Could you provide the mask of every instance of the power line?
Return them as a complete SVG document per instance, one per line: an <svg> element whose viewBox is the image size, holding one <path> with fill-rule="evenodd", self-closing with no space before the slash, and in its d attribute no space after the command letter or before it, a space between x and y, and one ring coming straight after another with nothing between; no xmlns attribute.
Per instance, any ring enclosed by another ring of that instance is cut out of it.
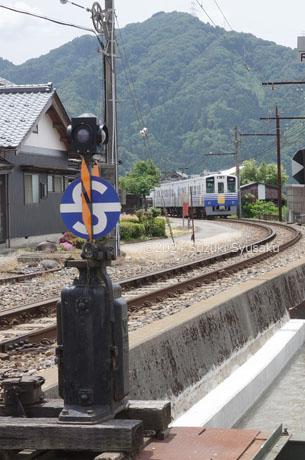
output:
<svg viewBox="0 0 305 460"><path fill-rule="evenodd" d="M95 30L82 26L71 23L64 22L56 19L41 15L27 11L19 9L19 8L10 7L6 5L0 4L0 8L1 8L18 13L30 16L48 21L56 24L70 27L75 28L89 32L94 33L97 38L99 41L101 43L99 38Z"/></svg>
<svg viewBox="0 0 305 460"><path fill-rule="evenodd" d="M140 128L140 130L145 127L145 123L143 115L140 107L140 103L137 94L134 82L134 80L131 68L125 46L124 42L119 25L118 20L116 13L114 13L117 22L120 38L122 45L127 66L131 78L128 77L126 68L123 63L123 68L131 96ZM147 133L143 138L144 144L148 151L149 156L150 160L152 157L152 153L148 135ZM119 44L117 43L119 50L121 58L122 54L120 50Z"/></svg>

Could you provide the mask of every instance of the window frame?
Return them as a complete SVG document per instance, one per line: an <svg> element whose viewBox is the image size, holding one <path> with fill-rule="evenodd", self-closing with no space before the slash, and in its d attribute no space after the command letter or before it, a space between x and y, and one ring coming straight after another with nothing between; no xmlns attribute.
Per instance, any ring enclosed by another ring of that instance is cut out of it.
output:
<svg viewBox="0 0 305 460"><path fill-rule="evenodd" d="M38 173L24 173L24 204L27 205L39 205L40 201L40 177ZM31 179L31 189L29 192L27 189L26 177L30 177ZM31 199L29 202L28 198L31 193Z"/></svg>

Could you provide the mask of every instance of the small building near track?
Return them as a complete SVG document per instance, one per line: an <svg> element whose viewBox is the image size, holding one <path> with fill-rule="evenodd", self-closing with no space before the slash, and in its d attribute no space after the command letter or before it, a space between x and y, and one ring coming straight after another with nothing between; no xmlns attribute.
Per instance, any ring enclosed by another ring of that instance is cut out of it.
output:
<svg viewBox="0 0 305 460"><path fill-rule="evenodd" d="M252 200L254 201L258 200L267 201L272 201L277 204L277 197L278 199L277 190L277 186L275 186L258 182L253 182L241 186L240 188L241 192L241 199L245 198L246 195L251 194L256 198Z"/></svg>
<svg viewBox="0 0 305 460"><path fill-rule="evenodd" d="M60 215L59 208L62 193L67 186L70 179L79 171L68 166L68 155L69 147L66 137L66 129L70 122L69 118L56 92L51 83L38 85L16 85L0 78L0 246L7 247L20 247L40 241L44 239L55 240L66 230Z"/></svg>

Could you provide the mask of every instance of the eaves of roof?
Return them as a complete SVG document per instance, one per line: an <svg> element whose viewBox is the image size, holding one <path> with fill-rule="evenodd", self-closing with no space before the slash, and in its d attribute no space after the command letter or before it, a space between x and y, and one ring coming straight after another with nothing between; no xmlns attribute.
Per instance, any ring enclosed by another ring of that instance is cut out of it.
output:
<svg viewBox="0 0 305 460"><path fill-rule="evenodd" d="M17 149L26 138L32 131L42 114L47 111L52 104L53 97L57 104L58 104L59 96L54 97L56 93L51 84L45 85L18 85L0 87L0 148L11 149Z"/></svg>

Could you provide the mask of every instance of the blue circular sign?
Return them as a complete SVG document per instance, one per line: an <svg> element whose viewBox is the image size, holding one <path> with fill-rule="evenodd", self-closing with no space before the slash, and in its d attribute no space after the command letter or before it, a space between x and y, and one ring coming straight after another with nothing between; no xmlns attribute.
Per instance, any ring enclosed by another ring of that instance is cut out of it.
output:
<svg viewBox="0 0 305 460"><path fill-rule="evenodd" d="M93 239L98 239L108 234L116 225L119 219L121 207L119 197L116 191L110 183L105 180L91 175L92 187L92 207ZM83 222L82 213L82 185L80 177L74 181L68 186L63 195L60 206L60 212L63 220L68 229L74 234L85 239L90 239L87 230Z"/></svg>

